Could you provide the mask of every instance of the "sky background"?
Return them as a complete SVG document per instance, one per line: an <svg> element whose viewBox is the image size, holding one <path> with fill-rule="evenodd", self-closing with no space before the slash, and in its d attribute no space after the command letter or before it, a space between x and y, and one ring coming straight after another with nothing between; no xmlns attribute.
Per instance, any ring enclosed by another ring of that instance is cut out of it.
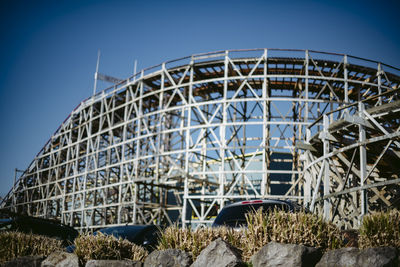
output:
<svg viewBox="0 0 400 267"><path fill-rule="evenodd" d="M73 1L21 1L1 0L0 6L0 197L4 197L12 187L15 168L25 169L69 113L83 100L92 94L97 51L101 49L100 72L124 79L133 73L134 59L138 60L138 70L169 60L197 53L230 49L264 48L288 48L309 49L341 53L377 60L400 68L400 26L398 1L263 1L259 0L201 1Z"/></svg>

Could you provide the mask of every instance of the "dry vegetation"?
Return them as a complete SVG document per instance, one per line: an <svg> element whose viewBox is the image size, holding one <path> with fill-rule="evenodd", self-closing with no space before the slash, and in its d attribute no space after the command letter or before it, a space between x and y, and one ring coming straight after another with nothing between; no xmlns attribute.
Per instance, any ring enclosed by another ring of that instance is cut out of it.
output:
<svg viewBox="0 0 400 267"><path fill-rule="evenodd" d="M10 260L14 258L25 256L36 255L47 256L53 252L63 250L62 241L55 239L39 235L20 233L22 232L0 232L0 262L4 262Z"/></svg>
<svg viewBox="0 0 400 267"><path fill-rule="evenodd" d="M158 249L163 249L172 248L184 250L190 252L193 256L194 260L207 245L219 237L241 250L244 261L249 261L250 257L270 241L274 241L284 243L303 244L309 246L320 247L324 249L334 249L342 246L342 241L340 236L340 232L333 224L327 223L321 218L311 214L303 213L287 213L280 211L276 211L266 216L262 213L262 210L247 215L248 227L236 230L223 227L217 228L201 228L193 231L189 229L180 229L176 226L168 227L161 237Z"/></svg>
<svg viewBox="0 0 400 267"><path fill-rule="evenodd" d="M297 213L288 213L281 211L275 211L267 216L262 213L262 209L247 215L248 229L245 230L246 249L248 255L252 255L262 248L266 244L271 241L282 243L299 244L315 247L319 247L325 250L328 249L334 249L342 247L343 243L339 229L334 224L326 222L320 217L313 214L301 212Z"/></svg>
<svg viewBox="0 0 400 267"><path fill-rule="evenodd" d="M76 247L75 251L81 263L83 264L89 260L94 259L98 260L109 259L116 259L114 260L126 259L142 261L144 260L148 253L143 247L136 245L124 239L118 239L112 236L99 233L96 235L87 234L85 235L81 235L75 239L74 243Z"/></svg>
<svg viewBox="0 0 400 267"><path fill-rule="evenodd" d="M308 246L319 247L324 250L340 248L344 246L341 233L332 223L325 222L322 218L312 214L302 212L298 213L287 213L280 211L275 211L266 216L259 210L247 215L248 228L235 229L223 227L215 228L200 228L196 230L184 229L174 226L169 227L162 233L157 249L161 250L170 248L183 250L192 254L194 261L201 251L217 238L221 238L240 250L244 261L249 261L252 255L258 252L263 246L272 241L284 243L302 244ZM147 250L128 241L99 233L98 235L81 235L75 240L76 252L81 264L91 259L127 259L143 261L148 254ZM389 212L378 212L365 216L359 231L359 248L382 246L392 246L400 249L400 211L393 210ZM41 255L46 256L55 251L63 250L62 241L42 236L15 232L0 232L0 263L16 257L32 255Z"/></svg>
<svg viewBox="0 0 400 267"><path fill-rule="evenodd" d="M160 239L157 249L162 250L171 248L183 250L191 253L194 261L202 250L206 247L214 240L220 237L221 238L229 243L235 247L240 248L242 243L241 239L243 235L242 231L236 231L231 228L222 227L216 228L200 228L196 230L187 229L183 229L176 226L171 226L166 229L163 233Z"/></svg>
<svg viewBox="0 0 400 267"><path fill-rule="evenodd" d="M359 230L360 234L359 237L359 246L362 248L384 246L391 246L400 249L400 212L396 210L392 210L388 212L378 212L374 213L364 216L362 225Z"/></svg>

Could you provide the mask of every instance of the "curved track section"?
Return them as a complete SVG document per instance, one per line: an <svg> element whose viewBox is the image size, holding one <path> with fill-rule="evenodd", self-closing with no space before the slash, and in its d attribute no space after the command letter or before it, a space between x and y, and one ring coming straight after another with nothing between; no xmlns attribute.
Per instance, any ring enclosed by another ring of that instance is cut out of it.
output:
<svg viewBox="0 0 400 267"><path fill-rule="evenodd" d="M399 96L400 70L377 62L344 55L300 50L256 49L255 50L225 51L194 55L146 69L121 83L105 90L82 102L63 123L18 180L2 203L3 207L37 216L56 218L81 230L130 223L170 223L177 221L194 226L210 223L218 210L231 201L256 198L278 198L296 201L347 227L355 227L364 213L372 210L399 205L399 115Z"/></svg>

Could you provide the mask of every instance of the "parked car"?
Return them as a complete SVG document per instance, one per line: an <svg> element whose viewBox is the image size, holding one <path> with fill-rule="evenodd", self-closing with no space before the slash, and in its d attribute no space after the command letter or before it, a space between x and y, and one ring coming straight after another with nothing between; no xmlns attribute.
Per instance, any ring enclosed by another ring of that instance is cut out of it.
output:
<svg viewBox="0 0 400 267"><path fill-rule="evenodd" d="M25 233L30 233L35 234L42 235L62 240L65 246L70 245L78 235L78 231L71 227L63 224L55 220L39 218L29 216L21 215L9 212L6 213L6 217L4 211L1 211L3 219L0 219L0 231L17 231Z"/></svg>
<svg viewBox="0 0 400 267"><path fill-rule="evenodd" d="M302 210L301 206L295 203L289 201L268 199L261 200L253 200L243 201L231 204L224 207L219 213L213 223L212 227L225 226L232 227L237 228L235 227L247 226L246 215L248 213L262 208L265 213L267 214L275 209L290 212L297 212Z"/></svg>
<svg viewBox="0 0 400 267"><path fill-rule="evenodd" d="M93 233L94 236L100 233L107 235L111 235L117 238L127 239L129 241L133 243L141 246L145 248L149 251L152 251L158 243L158 241L161 231L161 227L156 225L128 225L124 226L118 226L106 228L101 229ZM72 245L66 248L68 252L73 252L76 246Z"/></svg>
<svg viewBox="0 0 400 267"><path fill-rule="evenodd" d="M144 247L149 250L153 250L156 245L157 245L161 230L160 226L152 225L128 225L124 226L119 226L107 228L104 228L98 231L104 234L108 235L112 235L117 238L121 238L126 239L131 242Z"/></svg>

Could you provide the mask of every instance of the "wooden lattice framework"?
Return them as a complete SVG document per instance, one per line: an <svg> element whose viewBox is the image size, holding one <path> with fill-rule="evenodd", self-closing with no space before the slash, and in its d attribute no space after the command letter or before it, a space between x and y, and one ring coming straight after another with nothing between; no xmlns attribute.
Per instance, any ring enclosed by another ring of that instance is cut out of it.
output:
<svg viewBox="0 0 400 267"><path fill-rule="evenodd" d="M83 101L61 125L17 181L0 206L14 211L42 217L51 217L82 230L131 223L171 223L178 220L184 225L198 226L210 223L217 211L229 202L241 199L264 198L290 199L306 206L345 227L356 227L364 214L372 210L399 206L399 115L400 107L399 96L400 70L378 62L345 55L304 50L255 49L214 52L196 55L168 62L143 70L135 75Z"/></svg>

